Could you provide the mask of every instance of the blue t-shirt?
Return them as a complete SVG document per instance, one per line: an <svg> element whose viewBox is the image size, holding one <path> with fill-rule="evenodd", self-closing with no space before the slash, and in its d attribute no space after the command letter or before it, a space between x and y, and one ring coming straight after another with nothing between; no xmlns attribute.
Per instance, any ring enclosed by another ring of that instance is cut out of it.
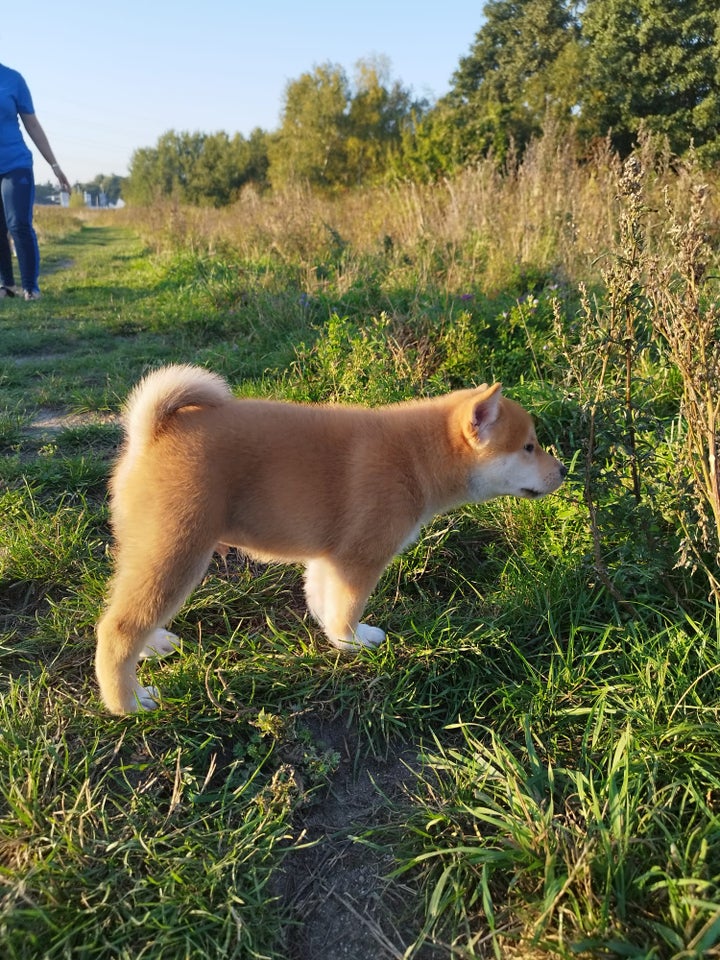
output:
<svg viewBox="0 0 720 960"><path fill-rule="evenodd" d="M25 81L19 72L0 64L0 175L15 169L32 167L32 153L25 143L20 128L19 113L30 114L35 112L30 92Z"/></svg>

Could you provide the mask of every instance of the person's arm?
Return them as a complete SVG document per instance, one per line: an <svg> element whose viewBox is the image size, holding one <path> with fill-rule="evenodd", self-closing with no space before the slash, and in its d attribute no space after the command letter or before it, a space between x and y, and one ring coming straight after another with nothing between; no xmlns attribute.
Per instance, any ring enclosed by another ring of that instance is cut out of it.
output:
<svg viewBox="0 0 720 960"><path fill-rule="evenodd" d="M19 113L20 118L29 136L43 157L51 167L60 184L61 188L69 193L72 189L70 183L57 162L46 135L35 113Z"/></svg>

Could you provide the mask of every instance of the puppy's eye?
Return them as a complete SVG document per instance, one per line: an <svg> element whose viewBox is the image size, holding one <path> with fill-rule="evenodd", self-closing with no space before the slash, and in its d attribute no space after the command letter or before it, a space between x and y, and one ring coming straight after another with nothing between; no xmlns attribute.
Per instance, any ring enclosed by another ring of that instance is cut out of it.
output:
<svg viewBox="0 0 720 960"><path fill-rule="evenodd" d="M524 450L529 453L533 453L535 448L535 444L533 443L528 443L524 446Z"/></svg>

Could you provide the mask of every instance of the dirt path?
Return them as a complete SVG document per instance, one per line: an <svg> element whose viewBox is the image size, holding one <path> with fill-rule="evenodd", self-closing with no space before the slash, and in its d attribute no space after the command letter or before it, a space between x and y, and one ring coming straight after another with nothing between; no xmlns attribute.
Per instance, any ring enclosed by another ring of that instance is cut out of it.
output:
<svg viewBox="0 0 720 960"><path fill-rule="evenodd" d="M401 879L389 877L397 865L389 847L380 851L362 835L387 821L390 804L402 803L414 783L418 762L416 752L408 749L384 760L366 756L358 760L357 744L342 720L329 723L311 724L314 740L340 753L341 761L326 795L308 811L299 825L304 834L305 843L288 854L275 891L298 922L289 934L287 946L289 960L400 960L419 933L405 905L417 903L418 892ZM423 960L440 957L440 953L427 947L412 955Z"/></svg>

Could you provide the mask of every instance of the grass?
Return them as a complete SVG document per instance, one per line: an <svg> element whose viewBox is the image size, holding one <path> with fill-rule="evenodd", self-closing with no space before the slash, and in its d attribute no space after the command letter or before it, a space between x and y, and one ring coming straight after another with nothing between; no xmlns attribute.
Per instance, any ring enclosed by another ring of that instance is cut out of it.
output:
<svg viewBox="0 0 720 960"><path fill-rule="evenodd" d="M680 378L661 346L638 335L632 385L635 449L626 444L625 366L617 361L602 306L613 301L579 242L572 248L555 210L532 210L525 237L517 224L511 243L528 254L520 270L508 246L489 257L476 224L462 234L461 199L494 196L500 218L514 193L529 202L532 169L492 182L486 170L422 195L391 191L397 221L382 224L394 241L362 249L358 198L348 197L343 228L302 232L308 197L286 211L284 241L274 200L252 207L247 237L276 234L275 245L236 244L229 226L205 246L196 210L139 216L40 216L44 298L31 304L3 301L0 324L0 946L11 960L72 958L337 957L590 957L696 958L720 956L720 747L717 687L720 622L701 567L676 566L682 543ZM370 601L369 618L388 627L389 643L353 658L331 652L305 615L299 569L253 564L234 554L216 562L174 622L183 655L142 666L143 680L161 687L164 710L122 720L103 714L92 675L93 634L111 567L105 486L120 437L117 415L124 396L146 369L171 361L202 363L226 376L240 394L377 403L497 378L536 414L540 438L574 467L560 493L536 503L499 501L437 518L389 569ZM557 171L546 155L536 167L566 182L568 199L599 224L612 223L606 198L590 207L608 164L586 174ZM430 250L411 237L411 224L435 211L456 232ZM595 289L597 312L571 280L556 283L560 262ZM632 465L640 462L641 491L637 500Z"/></svg>

